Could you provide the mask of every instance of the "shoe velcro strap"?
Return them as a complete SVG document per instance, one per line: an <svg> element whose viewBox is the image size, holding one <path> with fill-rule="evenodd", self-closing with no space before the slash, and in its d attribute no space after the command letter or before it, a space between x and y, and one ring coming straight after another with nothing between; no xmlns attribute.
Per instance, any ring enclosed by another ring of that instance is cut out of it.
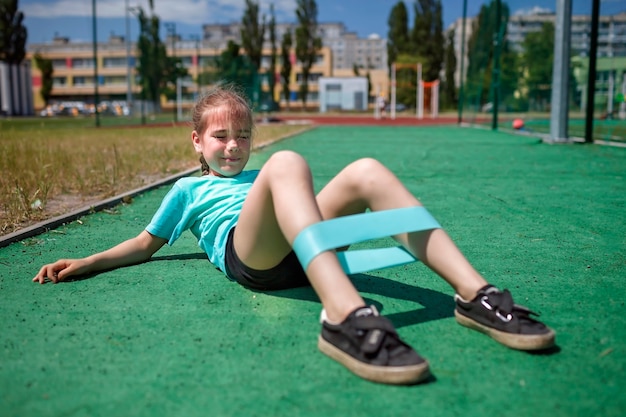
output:
<svg viewBox="0 0 626 417"><path fill-rule="evenodd" d="M519 312L524 314L527 315L531 315L540 316L540 314L533 311L524 306L518 305L519 304L514 304L513 309L515 312Z"/></svg>
<svg viewBox="0 0 626 417"><path fill-rule="evenodd" d="M504 291L496 293L488 294L487 297L489 305L495 310L508 314L512 312L514 304L512 297L509 291L505 289Z"/></svg>
<svg viewBox="0 0 626 417"><path fill-rule="evenodd" d="M521 316L528 317L531 315L539 316L539 314L532 311L526 307L516 304L514 304L512 296L509 290L505 289L504 291L497 293L487 294L489 304L496 310L506 314L515 313L518 318Z"/></svg>
<svg viewBox="0 0 626 417"><path fill-rule="evenodd" d="M379 351L386 338L386 335L393 335L393 337L397 338L397 332L389 320L380 316L369 316L365 317L357 317L352 324L355 329L362 331L366 333L361 346L364 353L371 354Z"/></svg>

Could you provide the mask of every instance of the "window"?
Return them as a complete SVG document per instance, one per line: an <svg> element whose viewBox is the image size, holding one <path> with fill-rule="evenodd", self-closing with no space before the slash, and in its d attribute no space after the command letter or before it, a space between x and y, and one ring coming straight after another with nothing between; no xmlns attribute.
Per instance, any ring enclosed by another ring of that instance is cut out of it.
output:
<svg viewBox="0 0 626 417"><path fill-rule="evenodd" d="M318 79L324 75L321 73L310 73L308 78L308 82L312 84L316 83L320 80ZM298 73L297 75L296 73L296 80L298 83L302 83L303 78L303 74L302 73Z"/></svg>
<svg viewBox="0 0 626 417"><path fill-rule="evenodd" d="M324 75L321 73L312 73L310 74L309 75L309 82L314 83L316 83L320 80L318 79Z"/></svg>
<svg viewBox="0 0 626 417"><path fill-rule="evenodd" d="M73 58L72 61L72 67L75 68L93 68L94 64L93 59L91 58Z"/></svg>
<svg viewBox="0 0 626 417"><path fill-rule="evenodd" d="M212 66L216 65L217 60L217 56L201 56L199 60L199 64L201 68L202 67Z"/></svg>
<svg viewBox="0 0 626 417"><path fill-rule="evenodd" d="M126 67L127 65L127 61L125 57L105 57L103 60L103 64L104 68L119 67Z"/></svg>
<svg viewBox="0 0 626 417"><path fill-rule="evenodd" d="M52 64L54 69L62 69L67 67L66 63L67 65L66 59L52 59Z"/></svg>
<svg viewBox="0 0 626 417"><path fill-rule="evenodd" d="M73 85L77 87L92 86L94 85L93 77L77 76L73 78Z"/></svg>
<svg viewBox="0 0 626 417"><path fill-rule="evenodd" d="M53 77L53 86L56 87L63 87L67 85L67 78L65 77Z"/></svg>
<svg viewBox="0 0 626 417"><path fill-rule="evenodd" d="M261 59L261 63L260 67L264 69L266 69L270 68L271 62L271 56L265 55L263 55ZM277 56L277 58L277 63L279 60Z"/></svg>
<svg viewBox="0 0 626 417"><path fill-rule="evenodd" d="M103 82L106 85L126 85L126 77L124 76L105 76Z"/></svg>

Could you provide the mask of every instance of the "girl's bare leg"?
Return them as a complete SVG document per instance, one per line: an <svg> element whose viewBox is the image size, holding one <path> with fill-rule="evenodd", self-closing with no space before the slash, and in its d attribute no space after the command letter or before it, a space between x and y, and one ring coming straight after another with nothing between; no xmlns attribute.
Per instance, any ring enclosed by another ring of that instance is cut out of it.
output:
<svg viewBox="0 0 626 417"><path fill-rule="evenodd" d="M405 187L395 175L379 162L373 159L362 159L349 165L327 184L317 197L319 207L324 218L330 218L362 212L368 208L373 211L422 205ZM466 299L473 299L477 291L488 284L484 278L474 269L444 230L438 229L432 231L402 234L394 237L400 242L426 265L448 282L460 296Z"/></svg>
<svg viewBox="0 0 626 417"><path fill-rule="evenodd" d="M292 152L285 151L274 154L262 169L244 204L235 233L234 244L239 256L245 264L254 269L268 269L278 264L291 249L291 245L299 232L310 225L325 219L362 212L369 208L373 211L422 205L388 169L374 159L363 159L349 165L330 181L316 197L313 191L311 174L305 159ZM487 284L480 274L473 268L444 231L439 229L433 231L399 235L395 237L424 263L446 280L462 298L472 299L478 290ZM331 321L340 321L356 308L365 304L331 251L319 255L311 262L306 272Z"/></svg>
<svg viewBox="0 0 626 417"><path fill-rule="evenodd" d="M276 265L287 255L298 233L306 227L323 219L316 201L310 171L306 162L301 156L292 152L286 151L275 153L264 166L249 193L243 206L234 236L234 245L240 259L248 266L255 269L268 269ZM316 257L310 264L306 272L310 282L320 299L330 320L340 322L352 311L366 304L347 277L333 252L325 252Z"/></svg>

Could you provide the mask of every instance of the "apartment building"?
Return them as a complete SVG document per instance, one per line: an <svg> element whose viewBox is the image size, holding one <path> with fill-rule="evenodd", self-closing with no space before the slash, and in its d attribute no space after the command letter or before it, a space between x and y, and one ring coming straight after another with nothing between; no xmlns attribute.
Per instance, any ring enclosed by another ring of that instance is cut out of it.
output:
<svg viewBox="0 0 626 417"><path fill-rule="evenodd" d="M126 100L128 90L133 94L139 94L140 90L136 83L134 69L131 73L130 83L128 78L127 61L133 69L135 65L135 44L131 45L131 55L127 56L127 47L124 37L113 35L106 42L97 44L97 59L94 61L94 45L90 42L73 42L67 37L56 37L50 43L28 44L27 59L32 61L35 54L39 53L43 57L52 61L53 67L53 86L52 97L53 101L93 103L96 83L94 69L97 62L99 100L106 101ZM41 83L41 74L36 65L32 65L33 92L35 109L43 109L44 103L40 95Z"/></svg>
<svg viewBox="0 0 626 417"><path fill-rule="evenodd" d="M465 80L466 78L469 60L468 59L468 42L472 34L475 17L466 17L465 20L463 18L459 18L450 25L447 29L448 32L454 30L454 36L453 40L454 44L454 49L456 57L456 67L454 76L455 86L459 87L461 83L461 79Z"/></svg>
<svg viewBox="0 0 626 417"><path fill-rule="evenodd" d="M599 16L597 45L597 76L595 98L596 105L605 107L608 114L613 111L612 103L615 96L626 93L626 13ZM588 74L591 25L591 15L573 15L571 23L570 53L572 61L575 65L574 73L581 98L580 102L581 108L585 108L587 100L586 81ZM541 9L535 9L528 13L510 15L507 27L507 39L512 49L518 52L522 53L524 40L529 33L540 31L543 23L550 22L554 24L556 17L555 13ZM463 62L461 61L463 20L459 18L447 28L455 31L454 43L457 60L457 66L455 74L455 85L460 86L462 65L464 80L467 73L468 62L467 47L473 28L476 17L467 17L465 24L465 41Z"/></svg>
<svg viewBox="0 0 626 417"><path fill-rule="evenodd" d="M619 94L626 94L626 12L615 15L603 15L598 17L598 25L596 75L595 94L594 99L596 110L612 115L619 109L623 115L625 105L614 106L615 97ZM587 87L587 79L589 71L589 52L591 41L591 15L573 15L571 20L570 53L571 59L574 64L574 76L578 90L580 109L586 109L588 100ZM507 29L507 37L513 49L520 52L526 35L532 32L539 31L545 22L555 23L556 15L551 12L539 9L527 14L518 14L510 17Z"/></svg>
<svg viewBox="0 0 626 417"><path fill-rule="evenodd" d="M598 47L597 51L598 57L626 56L626 12L620 14L599 16L598 29ZM552 12L539 9L530 13L524 14L517 14L510 17L507 28L507 38L514 50L521 51L523 41L528 33L539 31L545 22L550 22L554 24L556 15ZM570 40L571 56L587 57L589 52L591 27L591 15L573 15L571 23L571 36Z"/></svg>
<svg viewBox="0 0 626 417"><path fill-rule="evenodd" d="M80 101L88 103L94 103L95 81L94 65L97 64L98 90L99 101L127 101L130 92L131 101L138 101L140 90L135 69L137 49L135 43L130 44L130 54L127 53L127 46L123 37L112 35L107 42L97 44L97 60L93 58L93 44L89 42L72 42L67 38L56 38L50 43L29 45L27 59L32 59L35 53L39 53L44 57L53 61L53 101ZM223 45L218 46L203 40L185 40L175 37L164 40L169 55L179 57L194 81L210 62L214 62L223 50ZM316 81L320 76L328 76L332 74L332 55L329 48L323 47L310 73L311 91L309 98L312 105L317 100ZM37 68L32 68L33 89L35 109L41 109L44 104L39 93L41 86L41 74ZM293 67L290 88L294 100L302 80L301 67L292 56ZM196 83L186 83L185 107L193 103L193 96L199 88ZM270 50L264 50L263 69L269 68ZM163 108L172 108L176 103L164 100L162 104ZM278 85L277 96L281 93ZM129 78L128 63L131 69ZM276 71L280 71L280 62Z"/></svg>
<svg viewBox="0 0 626 417"><path fill-rule="evenodd" d="M129 45L124 37L112 34L107 41L97 44L97 60L93 59L94 49L92 42L75 42L65 37L56 37L50 43L29 44L27 58L31 60L36 52L53 61L53 101L80 101L93 104L96 82L94 65L97 65L97 80L99 101L129 101L137 103L140 92L135 71L137 48L134 42ZM354 76L353 65L360 67L361 75L369 74L373 84L381 91L388 91L386 41L376 37L362 39L347 31L344 25L339 23L319 24L318 32L323 40L323 46L309 75L309 95L306 101L314 107L319 103L318 81L320 77L341 76ZM194 39L184 39L170 33L164 41L169 55L179 57L193 79L197 80L200 73L223 52L230 40L241 43L240 23L204 25L202 36ZM303 80L301 66L292 50L291 56L292 74L289 84L291 107L297 107L301 104L296 97ZM39 93L41 86L41 74L34 65L32 71L34 103L37 110L45 106ZM260 73L267 73L270 65L271 45L266 38ZM295 31L295 24L277 24L278 49L280 53L280 42L287 31ZM187 83L185 106L191 105L194 95L200 87L193 83ZM275 99L285 104L280 83L276 84ZM275 79L280 80L280 57L278 57ZM172 101L162 101L163 108L170 108L176 104ZM267 81L261 87L267 91Z"/></svg>
<svg viewBox="0 0 626 417"><path fill-rule="evenodd" d="M387 59L386 40L377 35L373 34L366 38L359 38L355 32L349 32L343 23L318 23L317 35L321 38L323 45L331 49L333 58L332 69L337 70L352 70L355 64L364 69L382 69L387 70L388 66ZM239 22L229 24L203 24L203 40L217 48L224 48L228 41L241 42L241 30L242 26ZM281 43L285 33L290 32L294 41L297 24L293 23L277 23L276 27L277 45ZM265 37L265 47L269 49L269 34L266 30Z"/></svg>
<svg viewBox="0 0 626 417"><path fill-rule="evenodd" d="M356 33L348 31L343 23L318 23L317 34L321 39L323 46L331 50L331 73L322 76L347 77L354 76L354 66L358 67L360 76L369 75L372 85L373 94L379 91L385 94L389 91L389 84L387 50L387 41L376 34L372 34L366 38L359 38ZM241 44L241 23L232 23L228 24L203 24L203 42L217 49L223 49L230 40ZM293 23L276 23L276 28L277 47L279 48L285 33L290 32L294 41L297 24ZM312 99L317 102L317 74L310 82L314 90ZM270 49L269 33L265 33L265 49ZM269 61L265 60L261 65L265 68L269 67Z"/></svg>

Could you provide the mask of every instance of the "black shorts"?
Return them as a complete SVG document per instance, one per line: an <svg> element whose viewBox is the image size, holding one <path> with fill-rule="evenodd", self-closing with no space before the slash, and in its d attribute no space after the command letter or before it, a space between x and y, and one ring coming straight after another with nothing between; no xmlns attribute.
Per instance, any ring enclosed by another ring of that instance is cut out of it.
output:
<svg viewBox="0 0 626 417"><path fill-rule="evenodd" d="M242 285L249 288L257 290L278 290L301 287L310 285L307 277L295 253L291 251L279 264L272 268L267 270L257 270L247 267L239 258L235 252L233 242L234 230L234 226L229 232L226 245L225 258L226 274Z"/></svg>

